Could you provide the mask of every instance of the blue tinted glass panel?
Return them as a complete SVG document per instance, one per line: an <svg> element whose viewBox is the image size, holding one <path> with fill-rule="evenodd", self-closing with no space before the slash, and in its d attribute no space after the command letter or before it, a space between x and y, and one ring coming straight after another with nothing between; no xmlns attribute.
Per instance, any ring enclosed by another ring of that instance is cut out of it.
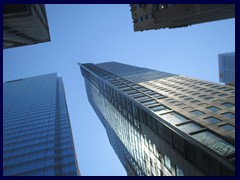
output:
<svg viewBox="0 0 240 180"><path fill-rule="evenodd" d="M228 112L223 114L221 114L230 119L231 119L235 118L235 114Z"/></svg>
<svg viewBox="0 0 240 180"><path fill-rule="evenodd" d="M166 167L170 170L171 170L171 161L169 157L165 155L164 156L164 163Z"/></svg>
<svg viewBox="0 0 240 180"><path fill-rule="evenodd" d="M175 125L176 124L183 123L181 122L185 122L188 120L182 116L179 115L173 112L174 113L169 113L161 115L160 116L161 118L170 123Z"/></svg>
<svg viewBox="0 0 240 180"><path fill-rule="evenodd" d="M229 108L234 107L235 107L235 105L231 103L227 102L228 103L223 103L222 105Z"/></svg>
<svg viewBox="0 0 240 180"><path fill-rule="evenodd" d="M204 145L211 149L217 153L221 155L228 155L235 152L235 147L224 140L208 131L204 131L197 134L192 135L193 138Z"/></svg>
<svg viewBox="0 0 240 180"><path fill-rule="evenodd" d="M208 107L206 108L213 112L218 111L221 109L214 106L210 106L212 107Z"/></svg>
<svg viewBox="0 0 240 180"><path fill-rule="evenodd" d="M220 126L221 128L227 131L234 130L235 128L235 127L229 124L225 124L227 125Z"/></svg>
<svg viewBox="0 0 240 180"><path fill-rule="evenodd" d="M185 124L177 126L179 129L186 133L189 133L202 129L202 128L194 123L188 123L186 124Z"/></svg>
<svg viewBox="0 0 240 180"><path fill-rule="evenodd" d="M204 114L204 113L198 110L193 111L189 112L192 113L194 115L198 116Z"/></svg>
<svg viewBox="0 0 240 180"><path fill-rule="evenodd" d="M180 169L176 164L176 176L184 176L184 174L182 170L183 169Z"/></svg>
<svg viewBox="0 0 240 180"><path fill-rule="evenodd" d="M205 118L205 120L212 124L215 124L220 122L222 121L214 117L207 117L209 118Z"/></svg>

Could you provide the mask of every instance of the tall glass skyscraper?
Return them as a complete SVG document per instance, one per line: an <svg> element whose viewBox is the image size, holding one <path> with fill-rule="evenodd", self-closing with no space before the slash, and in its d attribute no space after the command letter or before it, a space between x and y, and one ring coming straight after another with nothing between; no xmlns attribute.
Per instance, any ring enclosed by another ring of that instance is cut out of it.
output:
<svg viewBox="0 0 240 180"><path fill-rule="evenodd" d="M72 135L69 117L65 98L65 94L62 79L55 74L44 75L5 82L3 85L3 176L29 176L31 175L48 176L80 175L77 162Z"/></svg>
<svg viewBox="0 0 240 180"><path fill-rule="evenodd" d="M128 65L114 62L108 62L97 64L79 64L85 81L86 89L89 101L105 128L110 142L125 169L128 175L162 175L167 176L174 175L178 176L189 175L235 175L235 88L230 86L199 80L183 76Z"/></svg>
<svg viewBox="0 0 240 180"><path fill-rule="evenodd" d="M231 52L233 53L228 53L220 54L218 55L219 67L219 76L220 82L227 83L225 84L235 85L235 52Z"/></svg>

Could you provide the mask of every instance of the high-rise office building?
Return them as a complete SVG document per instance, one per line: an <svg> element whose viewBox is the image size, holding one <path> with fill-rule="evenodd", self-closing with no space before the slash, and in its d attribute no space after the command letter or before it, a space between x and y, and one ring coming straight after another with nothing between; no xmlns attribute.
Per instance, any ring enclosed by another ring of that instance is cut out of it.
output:
<svg viewBox="0 0 240 180"><path fill-rule="evenodd" d="M35 175L44 176L49 176L80 175L77 162L71 128L66 102L64 89L62 79L55 74L44 75L5 82L3 85L3 176L31 176Z"/></svg>
<svg viewBox="0 0 240 180"><path fill-rule="evenodd" d="M41 4L4 4L3 7L3 48L9 48L35 44L50 41L50 37L48 24L46 11L45 9L45 5Z"/></svg>
<svg viewBox="0 0 240 180"><path fill-rule="evenodd" d="M130 4L132 17L134 26L134 31L139 31L155 29L170 28L184 27L195 24L213 21L231 18L235 18L235 4Z"/></svg>
<svg viewBox="0 0 240 180"><path fill-rule="evenodd" d="M231 85L235 85L235 52L231 52L233 53L228 53L220 54L218 55L219 67L219 76L220 82Z"/></svg>
<svg viewBox="0 0 240 180"><path fill-rule="evenodd" d="M235 175L235 88L230 86L209 82L183 76L112 62L97 64L79 64L85 81L86 89L89 101L105 128L110 142L125 169L128 175L174 175L178 176L187 175Z"/></svg>

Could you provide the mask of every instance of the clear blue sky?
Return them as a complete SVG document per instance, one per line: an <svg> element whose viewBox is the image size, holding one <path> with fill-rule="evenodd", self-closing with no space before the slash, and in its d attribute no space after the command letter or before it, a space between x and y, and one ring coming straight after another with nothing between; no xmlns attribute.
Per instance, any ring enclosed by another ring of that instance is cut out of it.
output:
<svg viewBox="0 0 240 180"><path fill-rule="evenodd" d="M51 38L51 42L34 45L8 49L3 51L3 82L15 79L57 72L63 79L76 150L80 170L82 175L126 175L125 171L113 150L107 138L106 132L89 103L87 99L85 88L84 81L77 63L97 63L109 61L116 61L129 64L173 73L210 81L214 82L218 82L218 54L222 53L235 51L235 19L224 20L194 25L184 28L156 30L140 32L134 32L133 27L130 9L129 5L46 5L47 14Z"/></svg>

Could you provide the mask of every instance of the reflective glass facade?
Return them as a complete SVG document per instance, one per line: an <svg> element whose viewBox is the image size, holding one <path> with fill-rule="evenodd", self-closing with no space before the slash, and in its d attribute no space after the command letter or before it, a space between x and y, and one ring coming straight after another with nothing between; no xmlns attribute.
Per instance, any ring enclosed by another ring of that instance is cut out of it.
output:
<svg viewBox="0 0 240 180"><path fill-rule="evenodd" d="M80 175L76 158L70 123L65 97L65 94L62 79L56 76L58 74L50 74L45 75L5 82L3 85L3 176L49 176Z"/></svg>
<svg viewBox="0 0 240 180"><path fill-rule="evenodd" d="M220 82L222 82L228 84L235 84L235 52L231 53L227 53L221 54L218 55L219 67L219 76Z"/></svg>
<svg viewBox="0 0 240 180"><path fill-rule="evenodd" d="M109 63L93 64L79 64L85 81L86 89L89 101L94 109L105 128L110 142L124 167L129 175L153 175L160 176L205 175L235 175L235 118L226 117L226 113L235 115L235 88L230 86L216 84L191 78L153 70L131 66L114 62ZM218 121L206 121L210 117L220 120ZM226 104L231 104L234 106L226 106ZM219 96L224 93L226 96ZM214 107L214 111L210 107Z"/></svg>

